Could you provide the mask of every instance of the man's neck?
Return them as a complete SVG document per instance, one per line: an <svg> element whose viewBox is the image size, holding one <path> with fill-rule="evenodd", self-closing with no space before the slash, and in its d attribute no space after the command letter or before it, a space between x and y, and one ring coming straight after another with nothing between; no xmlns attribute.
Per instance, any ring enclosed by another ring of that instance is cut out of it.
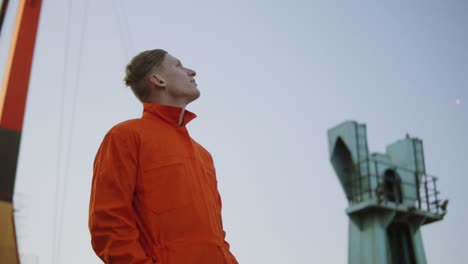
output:
<svg viewBox="0 0 468 264"><path fill-rule="evenodd" d="M154 98L154 97L149 99L148 102L162 105L166 105L171 106L183 108L184 110L187 104L185 101L186 100L175 100L171 98L161 96L161 97Z"/></svg>
<svg viewBox="0 0 468 264"><path fill-rule="evenodd" d="M187 104L186 103L173 101L167 100L150 100L150 102L162 105L166 105L171 106L178 107L182 108L179 119L179 125L180 127L183 123L185 110Z"/></svg>

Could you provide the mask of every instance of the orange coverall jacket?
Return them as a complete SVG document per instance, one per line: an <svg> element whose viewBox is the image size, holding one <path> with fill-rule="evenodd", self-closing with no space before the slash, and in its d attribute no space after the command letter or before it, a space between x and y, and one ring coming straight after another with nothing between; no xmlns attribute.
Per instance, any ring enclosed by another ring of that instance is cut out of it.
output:
<svg viewBox="0 0 468 264"><path fill-rule="evenodd" d="M238 264L237 260L230 251L230 246L225 240L221 214L221 199L218 191L215 170L211 154L190 137L185 125L197 115L185 110L182 125L178 126L182 108L156 104L144 103L143 118L125 121L113 127L106 135L97 153L95 160L89 211L89 225L93 250L106 263L131 264L135 263L182 264Z"/></svg>

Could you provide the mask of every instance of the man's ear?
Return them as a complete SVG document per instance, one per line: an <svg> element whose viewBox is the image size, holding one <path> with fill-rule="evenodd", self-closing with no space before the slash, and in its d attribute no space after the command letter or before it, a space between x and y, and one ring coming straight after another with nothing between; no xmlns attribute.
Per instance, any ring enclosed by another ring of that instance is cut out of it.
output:
<svg viewBox="0 0 468 264"><path fill-rule="evenodd" d="M161 75L154 73L150 75L149 80L151 83L159 87L166 87L166 83L162 77Z"/></svg>

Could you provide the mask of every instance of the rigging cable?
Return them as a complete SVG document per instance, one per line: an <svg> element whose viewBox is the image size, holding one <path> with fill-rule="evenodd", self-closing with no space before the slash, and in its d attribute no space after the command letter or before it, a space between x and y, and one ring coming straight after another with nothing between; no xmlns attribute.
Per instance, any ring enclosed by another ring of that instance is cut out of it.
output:
<svg viewBox="0 0 468 264"><path fill-rule="evenodd" d="M133 47L132 40L130 34L128 22L123 6L119 5L120 1L112 1L113 10L117 21L118 31L119 29L119 35L121 40L122 46L124 52L125 60L128 60L130 57L130 52L133 52ZM122 15L119 14L121 13Z"/></svg>
<svg viewBox="0 0 468 264"><path fill-rule="evenodd" d="M52 249L52 264L56 264L56 255L57 233L57 225L59 210L58 212L59 204L59 194L61 179L60 175L62 162L62 151L63 131L65 100L66 92L65 94L66 88L68 69L68 64L70 44L71 21L72 1L73 0L69 0L67 4L68 12L66 26L65 44L64 55L64 61L62 79L60 108L59 111L59 124L58 147L57 152L56 175L55 200L53 226Z"/></svg>
<svg viewBox="0 0 468 264"><path fill-rule="evenodd" d="M128 64L133 54L134 56L135 50L133 44L132 37L130 29L129 20L125 11L125 1L120 1L114 0L116 1L112 1L113 5L113 10L117 20L117 24L119 35L122 45L122 49L124 57L124 65ZM141 106L137 101L133 101L136 108L140 108ZM126 88L125 85L122 86Z"/></svg>
<svg viewBox="0 0 468 264"><path fill-rule="evenodd" d="M117 25L119 30L119 34L121 41L124 53L125 58L126 60L129 56L129 52L126 44L125 37L122 31L122 25L118 11L118 8L115 1L111 1L112 3L114 13L117 21Z"/></svg>
<svg viewBox="0 0 468 264"><path fill-rule="evenodd" d="M61 203L58 212L60 212L58 221L57 225L55 227L57 231L55 238L56 240L54 254L53 263L57 263L60 259L61 247L61 243L63 227L63 223L64 213L67 195L67 189L70 172L70 167L71 153L74 134L75 119L76 111L76 99L78 96L78 91L79 81L81 74L81 67L83 55L83 49L87 26L88 18L89 0L86 0L84 4L84 11L83 19L84 23L81 29L78 50L78 60L76 73L72 97L71 123L69 132L68 137L65 160L65 173L63 179L63 189L60 199Z"/></svg>
<svg viewBox="0 0 468 264"><path fill-rule="evenodd" d="M127 36L129 49L132 54L135 50L134 51L133 39L131 33L129 22L125 9L124 4L125 6L125 2L123 0L118 2L119 3L121 3L122 16L123 18L124 29Z"/></svg>

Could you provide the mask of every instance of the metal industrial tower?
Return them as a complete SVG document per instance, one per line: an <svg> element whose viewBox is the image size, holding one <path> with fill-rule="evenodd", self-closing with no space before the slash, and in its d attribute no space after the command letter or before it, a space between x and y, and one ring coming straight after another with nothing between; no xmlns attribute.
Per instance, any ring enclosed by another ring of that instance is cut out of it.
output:
<svg viewBox="0 0 468 264"><path fill-rule="evenodd" d="M348 264L414 264L427 263L424 250L420 226L442 220L446 212L448 200L442 201L439 197L439 192L436 187L437 177L426 174L422 140L408 136L387 146L385 154L375 153L369 154L366 133L366 126L353 121L348 121L328 130L330 160L342 186L349 203L346 213L349 217L349 243Z"/></svg>

